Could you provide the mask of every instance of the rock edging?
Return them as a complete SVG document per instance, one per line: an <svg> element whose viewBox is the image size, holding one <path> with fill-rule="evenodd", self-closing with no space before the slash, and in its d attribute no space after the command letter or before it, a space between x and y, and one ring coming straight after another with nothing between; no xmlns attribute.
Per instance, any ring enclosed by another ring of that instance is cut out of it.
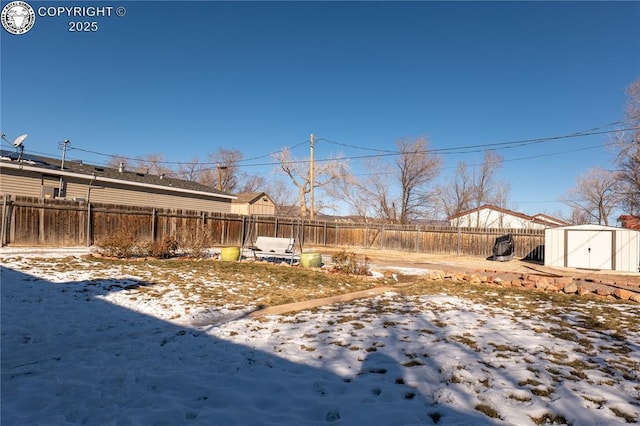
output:
<svg viewBox="0 0 640 426"><path fill-rule="evenodd" d="M640 293L636 289L626 288L616 283L596 282L596 280L580 278L551 276L493 271L484 271L470 272L432 271L424 277L431 281L447 280L455 283L486 284L506 288L521 288L550 293L576 294L580 296L588 296L613 300L622 300L640 303Z"/></svg>

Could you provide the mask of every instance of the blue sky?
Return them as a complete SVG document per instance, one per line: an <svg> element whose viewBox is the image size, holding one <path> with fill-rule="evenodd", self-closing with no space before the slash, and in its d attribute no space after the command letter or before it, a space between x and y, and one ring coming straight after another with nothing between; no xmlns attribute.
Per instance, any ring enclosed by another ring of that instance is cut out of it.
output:
<svg viewBox="0 0 640 426"><path fill-rule="evenodd" d="M605 126L624 118L625 88L640 76L640 2L157 2L45 2L30 1L34 9L61 5L126 7L125 17L78 18L37 16L34 28L25 35L13 36L1 29L1 128L10 140L27 132L26 152L60 157L59 140L71 139L69 157L102 164L108 159L82 150L133 157L162 152L168 161L185 162L223 148L237 148L249 159L309 140L309 134L345 145L317 142L316 158L329 158L341 151L347 157L373 153L343 145L375 149L394 149L396 139L428 136L433 150L559 136ZM529 214L560 212L564 206L556 201L574 185L576 177L592 166L612 168L607 134L553 140L498 151L506 159L499 175L511 184L510 207ZM441 180L450 179L457 161L478 162L483 152L446 154ZM69 33L69 21L97 21L97 32ZM244 164L247 173L269 173L270 166L251 166L271 161L265 158ZM308 145L302 145L292 153L299 158L308 155ZM352 160L351 167L358 173L360 161Z"/></svg>

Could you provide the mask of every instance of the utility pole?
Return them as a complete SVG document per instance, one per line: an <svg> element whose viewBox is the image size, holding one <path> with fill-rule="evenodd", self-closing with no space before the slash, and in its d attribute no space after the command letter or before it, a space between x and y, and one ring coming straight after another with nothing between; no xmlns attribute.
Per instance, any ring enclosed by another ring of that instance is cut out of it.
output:
<svg viewBox="0 0 640 426"><path fill-rule="evenodd" d="M315 177L314 164L314 136L312 133L310 136L310 163L309 170L310 192L310 220L314 220L314 181Z"/></svg>
<svg viewBox="0 0 640 426"><path fill-rule="evenodd" d="M64 171L64 166L66 154L67 146L70 142L67 138L61 143L62 147L62 157L60 169ZM65 195L63 177L61 174L59 182L58 194L59 198Z"/></svg>
<svg viewBox="0 0 640 426"><path fill-rule="evenodd" d="M62 156L61 165L60 169L63 170L64 168L65 159L66 155L67 145L71 142L67 139L63 141L62 140L61 146L62 144Z"/></svg>
<svg viewBox="0 0 640 426"><path fill-rule="evenodd" d="M227 166L223 166L219 163L217 163L217 170L218 186L218 190L221 191L222 191L222 169L227 169Z"/></svg>

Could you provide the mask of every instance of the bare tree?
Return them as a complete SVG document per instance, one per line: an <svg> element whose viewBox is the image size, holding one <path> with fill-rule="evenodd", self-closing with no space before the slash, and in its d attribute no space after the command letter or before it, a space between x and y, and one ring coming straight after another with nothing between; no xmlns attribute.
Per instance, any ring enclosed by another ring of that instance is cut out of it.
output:
<svg viewBox="0 0 640 426"><path fill-rule="evenodd" d="M178 178L189 181L194 182L198 182L205 166L200 161L199 157L193 157L190 162L180 164L177 174Z"/></svg>
<svg viewBox="0 0 640 426"><path fill-rule="evenodd" d="M433 206L432 193L428 184L438 175L442 159L428 151L428 139L421 137L412 142L407 140L401 140L397 141L399 155L393 163L388 163L379 158L370 159L364 164L369 173L367 178L359 180L352 175L345 173L341 182L332 188L332 195L347 203L358 214L364 217L371 215L393 223L408 223L424 214Z"/></svg>
<svg viewBox="0 0 640 426"><path fill-rule="evenodd" d="M290 150L285 147L279 152L274 154L273 158L280 163L280 169L291 181L297 189L298 195L298 202L300 209L300 215L304 217L308 216L308 202L307 197L310 193L311 189L310 175L309 173L310 161L306 159L301 160L291 157ZM346 163L339 157L329 161L316 162L314 169L314 189L325 187L335 180L344 176Z"/></svg>
<svg viewBox="0 0 640 426"><path fill-rule="evenodd" d="M439 186L436 191L438 203L440 208L448 218L463 212L471 209L473 194L473 185L472 178L468 170L466 163L461 161L457 165L454 179L450 184Z"/></svg>
<svg viewBox="0 0 640 426"><path fill-rule="evenodd" d="M166 163L165 159L164 154L160 153L153 153L147 155L143 157L137 157L134 166L136 171L141 173L155 175L167 174L173 172L170 168L164 165Z"/></svg>
<svg viewBox="0 0 640 426"><path fill-rule="evenodd" d="M575 225L581 224L585 224L589 223L591 219L590 214L586 212L581 208L577 206L573 206L575 207L571 207L570 216L564 220L568 222ZM562 217L558 215L557 217Z"/></svg>
<svg viewBox="0 0 640 426"><path fill-rule="evenodd" d="M367 162L367 168L371 173L364 183L360 185L360 191L369 201L366 203L371 206L375 216L393 223L398 223L400 213L398 207L400 203L397 197L393 193L393 185L397 180L397 172L391 164L385 163L378 159L374 159Z"/></svg>
<svg viewBox="0 0 640 426"><path fill-rule="evenodd" d="M458 163L454 179L449 184L442 186L438 189L439 202L448 218L462 212L488 204L504 207L509 194L509 185L497 180L497 171L501 168L503 157L493 151L489 150L484 153L483 162L470 170L465 162ZM476 218L477 226L481 226L480 221L480 211Z"/></svg>
<svg viewBox="0 0 640 426"><path fill-rule="evenodd" d="M631 84L627 90L626 120L626 126L628 130L617 134L615 140L612 145L616 153L616 164L619 168L617 175L621 185L619 187L621 198L620 200L623 207L627 209L630 214L640 214L640 80L636 80Z"/></svg>
<svg viewBox="0 0 640 426"><path fill-rule="evenodd" d="M210 183L212 175L215 171L215 179L217 183L216 187L222 191L231 193L237 191L239 187L239 167L238 163L242 160L243 154L237 149L230 150L222 148L218 148L213 154L209 154L209 161L216 164L214 171L210 169L209 173L205 173L203 177Z"/></svg>
<svg viewBox="0 0 640 426"><path fill-rule="evenodd" d="M191 161L180 165L177 175L182 179L190 181L194 181L213 188L218 189L220 185L223 191L228 192L267 192L269 183L265 177L260 175L252 175L240 171L239 163L244 156L237 150L230 150L220 149L213 153L208 155L209 162L203 164L198 157L194 157Z"/></svg>
<svg viewBox="0 0 640 426"><path fill-rule="evenodd" d="M590 221L594 221L600 224L609 225L609 217L620 200L619 185L620 183L615 173L596 167L588 170L577 178L577 186L569 190L567 196L563 198L563 202L572 209L572 219L576 218L582 220L586 217Z"/></svg>
<svg viewBox="0 0 640 426"><path fill-rule="evenodd" d="M160 153L154 153L144 156L140 156L136 158L132 164L131 159L120 155L115 155L111 157L108 163L109 167L116 168L120 168L121 166L126 170L130 168L133 171L146 174L158 175L163 174L168 174L173 172L172 169L164 165L166 163L164 154Z"/></svg>
<svg viewBox="0 0 640 426"><path fill-rule="evenodd" d="M335 179L326 189L329 196L335 200L339 200L346 204L350 209L352 213L362 218L366 222L371 213L370 201L372 198L370 192L365 188L361 184L348 170L346 170L341 179Z"/></svg>
<svg viewBox="0 0 640 426"><path fill-rule="evenodd" d="M399 217L400 223L404 224L420 215L425 209L431 194L428 193L427 185L438 175L442 162L441 158L428 152L428 141L425 137L421 137L412 142L405 140L400 140L397 144L400 152L400 156L396 160L395 164L399 172L399 178L401 189L401 195Z"/></svg>
<svg viewBox="0 0 640 426"><path fill-rule="evenodd" d="M127 157L117 154L115 155L110 157L108 164L107 162L108 167L118 169L121 165L124 169L125 168L127 167L129 163L129 159Z"/></svg>
<svg viewBox="0 0 640 426"><path fill-rule="evenodd" d="M484 151L484 158L474 177L473 192L473 199L475 207L479 207L485 204L492 204L497 205L504 204L504 190L496 179L497 170L502 166L503 157L491 150Z"/></svg>
<svg viewBox="0 0 640 426"><path fill-rule="evenodd" d="M242 173L239 180L240 180L238 192L267 192L269 183L265 177L260 175L251 175Z"/></svg>
<svg viewBox="0 0 640 426"><path fill-rule="evenodd" d="M296 204L298 196L288 183L281 179L270 179L269 180L262 190L269 195L275 204L276 210L276 214L288 214L290 207Z"/></svg>

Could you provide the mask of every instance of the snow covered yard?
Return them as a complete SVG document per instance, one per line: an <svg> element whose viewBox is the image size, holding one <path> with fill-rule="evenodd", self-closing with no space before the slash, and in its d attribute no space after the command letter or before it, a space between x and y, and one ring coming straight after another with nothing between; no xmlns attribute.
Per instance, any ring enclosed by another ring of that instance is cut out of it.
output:
<svg viewBox="0 0 640 426"><path fill-rule="evenodd" d="M246 314L261 305L271 305L376 286L376 281L332 277L312 271L254 265L228 265L192 262L107 262L69 257L48 259L13 256L2 257L2 397L2 424L243 425L364 424L379 425L438 424L444 425L537 424L606 425L640 422L640 306L486 287L421 282L375 297L279 316L250 317Z"/></svg>

